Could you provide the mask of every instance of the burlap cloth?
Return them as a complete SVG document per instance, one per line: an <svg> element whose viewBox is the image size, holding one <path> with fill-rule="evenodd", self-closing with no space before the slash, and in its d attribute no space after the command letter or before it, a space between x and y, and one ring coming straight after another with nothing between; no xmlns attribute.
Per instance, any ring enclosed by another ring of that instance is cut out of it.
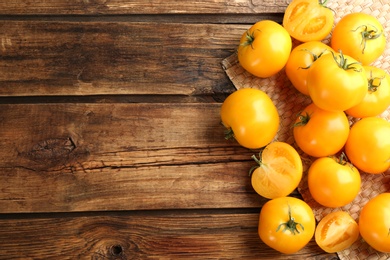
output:
<svg viewBox="0 0 390 260"><path fill-rule="evenodd" d="M327 214L333 211L343 210L349 212L354 219L358 220L359 214L361 209L369 199L383 192L390 192L390 171L378 175L374 175L361 172L362 184L360 192L354 201L346 206L341 208L332 209L321 206L313 200L308 189L307 182L307 170L313 159L301 152L295 143L292 132L292 125L298 113L312 101L309 98L298 92L291 84L283 70L273 77L263 79L253 76L244 70L238 62L236 53L222 60L222 66L229 78L237 89L249 87L252 88L258 88L266 92L271 98L278 109L281 119L281 126L274 140L284 141L294 146L300 153L302 157L304 165L304 176L298 188L298 190L306 202L312 207L317 220L318 221ZM385 70L390 74L390 0L339 0L337 1L329 1L327 6L335 11L335 24L339 21L341 17L349 13L356 12L361 12L373 15L381 22L384 27L387 40L387 46L384 54L372 64ZM378 252L373 249L360 237L350 248L337 253L340 259L390 259L390 254L386 254ZM380 116L390 120L390 107ZM353 123L355 119L350 118L350 123ZM329 43L329 38L323 41ZM294 45L299 44L294 41Z"/></svg>

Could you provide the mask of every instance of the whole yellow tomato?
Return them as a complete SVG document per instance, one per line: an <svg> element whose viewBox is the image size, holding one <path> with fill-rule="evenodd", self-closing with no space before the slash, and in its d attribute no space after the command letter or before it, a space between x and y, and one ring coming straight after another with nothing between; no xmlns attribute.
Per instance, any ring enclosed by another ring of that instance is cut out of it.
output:
<svg viewBox="0 0 390 260"><path fill-rule="evenodd" d="M382 173L388 170L390 166L390 122L383 118L377 117L366 117L357 122L352 125L345 147L346 154L349 159L358 169L367 173L376 174Z"/></svg>
<svg viewBox="0 0 390 260"><path fill-rule="evenodd" d="M286 64L285 69L286 74L289 79L294 87L303 94L309 95L307 84L307 78L308 72L313 63L320 57L324 54L328 53L333 52L333 49L329 46L319 41L312 41L310 42L302 43L293 49Z"/></svg>
<svg viewBox="0 0 390 260"><path fill-rule="evenodd" d="M353 201L360 191L361 179L359 171L351 164L346 161L342 156L340 158L334 157L324 157L316 159L309 168L308 175L308 184L309 190L314 200L324 206L332 208L341 207L346 205Z"/></svg>
<svg viewBox="0 0 390 260"><path fill-rule="evenodd" d="M294 139L299 148L308 155L315 157L321 157L333 155L341 150L347 141L350 129L349 122L347 117L343 111L327 111L320 108L312 103L305 108L298 116L294 124L293 133Z"/></svg>
<svg viewBox="0 0 390 260"><path fill-rule="evenodd" d="M341 53L337 54L325 54L313 64L308 73L307 82L309 94L313 102L319 107L325 110L334 111L344 111L360 103L363 99L367 92L367 87L368 81L363 66L351 57L350 57Z"/></svg>
<svg viewBox="0 0 390 260"><path fill-rule="evenodd" d="M358 12L354 13L351 13L341 18L341 20L336 24L331 36L331 47L337 52L341 51L346 54L365 65L369 65L379 57L381 56L385 49L386 43L386 36L382 24L373 16L365 13Z"/></svg>
<svg viewBox="0 0 390 260"><path fill-rule="evenodd" d="M259 219L258 232L261 240L270 247L284 254L292 254L297 252L305 246L306 246L313 236L315 231L315 220L313 212L309 205L302 200L292 197L279 197L281 198L272 199L265 203L261 210Z"/></svg>
<svg viewBox="0 0 390 260"><path fill-rule="evenodd" d="M390 193L382 193L369 200L363 207L360 213L359 220L359 225L360 233L364 240L372 247L376 250L381 252L390 253Z"/></svg>
<svg viewBox="0 0 390 260"><path fill-rule="evenodd" d="M368 91L366 95L362 101L357 105L345 111L349 115L358 118L377 116L384 112L390 105L390 75L384 70L380 68L371 66L364 66L366 74L368 81Z"/></svg>
<svg viewBox="0 0 390 260"><path fill-rule="evenodd" d="M243 68L255 76L263 78L269 77L276 74L285 66L292 48L292 41L288 32L279 24L270 20L263 20L256 23L242 35L239 46L237 51L238 55L238 61Z"/></svg>
<svg viewBox="0 0 390 260"><path fill-rule="evenodd" d="M244 88L236 91L229 95L223 103L220 112L223 125L228 129L226 138L234 137L240 145L247 148L254 149L263 147L270 143L274 138L279 128L279 123L280 121L277 109L268 95L264 92L258 89Z"/></svg>

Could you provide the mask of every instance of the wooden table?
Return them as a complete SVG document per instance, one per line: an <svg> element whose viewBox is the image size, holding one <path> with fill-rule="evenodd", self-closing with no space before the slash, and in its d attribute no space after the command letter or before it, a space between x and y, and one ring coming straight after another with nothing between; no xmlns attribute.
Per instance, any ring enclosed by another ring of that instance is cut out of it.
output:
<svg viewBox="0 0 390 260"><path fill-rule="evenodd" d="M221 61L236 51L240 35L252 24L261 19L272 19L280 23L287 0L211 0L189 1L161 0L49 0L35 1L14 0L0 2L0 213L0 259L314 259L337 259L337 254L325 254L313 241L296 255L283 255L269 248L261 242L257 234L259 210L266 200L253 192L247 172L254 163L250 158L252 152L224 139L219 110L224 97L235 90L222 68Z"/></svg>

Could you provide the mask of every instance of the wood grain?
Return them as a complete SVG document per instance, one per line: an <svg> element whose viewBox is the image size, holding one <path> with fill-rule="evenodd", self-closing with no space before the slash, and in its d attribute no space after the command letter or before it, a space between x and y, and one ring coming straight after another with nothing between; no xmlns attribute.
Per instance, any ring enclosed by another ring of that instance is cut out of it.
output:
<svg viewBox="0 0 390 260"><path fill-rule="evenodd" d="M195 95L221 93L231 90L231 83L226 76L221 66L221 61L235 51L240 36L248 26L244 25L150 23L86 22L20 21L4 21L0 27L1 56L0 63L0 96L29 96L134 94L141 95Z"/></svg>
<svg viewBox="0 0 390 260"><path fill-rule="evenodd" d="M0 105L0 158L0 212L54 212L186 208L209 208L258 207L264 201L253 192L247 172L253 164L250 157L254 152L239 147L236 142L225 140L223 136L224 127L220 124L219 112L220 104L215 103L205 104L156 104L40 104Z"/></svg>
<svg viewBox="0 0 390 260"><path fill-rule="evenodd" d="M205 211L199 212L187 211L157 212L154 213L136 212L88 216L48 217L36 217L13 219L0 219L0 259L163 259L305 259L337 259L336 254L325 254L315 243L314 238L304 249L293 255L283 255L266 246L259 238L257 233L258 217L259 213Z"/></svg>
<svg viewBox="0 0 390 260"><path fill-rule="evenodd" d="M196 1L164 0L142 1L120 0L73 0L69 1L63 0L48 0L34 1L15 0L11 1L4 1L0 2L0 14L24 15L33 14L50 15L57 14L65 15L74 14L82 15L95 14L151 14L174 13L182 14L201 13L209 13L213 14L224 13L268 13L283 12L287 4L286 1L280 0L204 0Z"/></svg>

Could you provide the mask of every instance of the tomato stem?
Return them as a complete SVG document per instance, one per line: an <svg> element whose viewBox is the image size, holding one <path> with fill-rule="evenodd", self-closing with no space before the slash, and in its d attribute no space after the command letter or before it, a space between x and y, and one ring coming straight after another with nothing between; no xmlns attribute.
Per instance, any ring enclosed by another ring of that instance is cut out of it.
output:
<svg viewBox="0 0 390 260"><path fill-rule="evenodd" d="M277 233L284 225L284 230L283 228L282 232L286 232L288 229L294 236L297 232L299 234L300 232L297 227L298 226L300 226L302 230L304 230L304 226L300 223L294 221L296 220L292 217L291 211L291 207L289 205L288 207L288 215L289 219L287 222L283 223L281 223L278 227L276 231Z"/></svg>
<svg viewBox="0 0 390 260"><path fill-rule="evenodd" d="M229 128L225 130L225 139L228 140L234 139L234 133L232 129L233 128Z"/></svg>
<svg viewBox="0 0 390 260"><path fill-rule="evenodd" d="M301 51L306 51L312 55L312 60L313 60L311 64L309 66L305 67L299 67L299 69L309 69L316 60L317 60L329 50L324 49L319 55L314 54L313 52L308 49L301 49Z"/></svg>
<svg viewBox="0 0 390 260"><path fill-rule="evenodd" d="M343 165L346 165L348 163L348 159L345 153L343 151L338 158L336 156L337 160L336 160L339 164Z"/></svg>
<svg viewBox="0 0 390 260"><path fill-rule="evenodd" d="M252 157L251 158L258 164L252 167L251 168L249 171L249 176L251 176L253 174L254 170L261 166L262 164L261 157L263 156L261 156L263 149L259 152L259 158L256 157L256 155L252 155Z"/></svg>
<svg viewBox="0 0 390 260"><path fill-rule="evenodd" d="M301 111L297 116L298 116L298 120L299 120L298 122L294 123L293 127L305 126L309 121L310 120L310 116L308 112L304 112L306 113L304 114L303 115Z"/></svg>
<svg viewBox="0 0 390 260"><path fill-rule="evenodd" d="M341 50L339 50L339 54L338 57L332 52L331 52L335 61L340 68L346 70L352 69L353 70L357 72L359 72L362 70L358 70L354 65L358 64L362 64L360 62L356 62L348 63L348 58L347 60Z"/></svg>
<svg viewBox="0 0 390 260"><path fill-rule="evenodd" d="M380 87L382 80L386 76L380 77L374 77L372 76L372 72L371 70L371 75L369 80L368 81L368 91L372 92L376 92L378 88L379 87Z"/></svg>
<svg viewBox="0 0 390 260"><path fill-rule="evenodd" d="M360 29L360 28L364 28L362 32L360 32L362 39L361 43L362 49L362 54L364 54L365 49L367 40L371 40L379 38L382 34L382 32L378 33L378 29L375 26L371 25L374 29L369 30L367 25L362 25L351 31L355 31L354 32Z"/></svg>
<svg viewBox="0 0 390 260"><path fill-rule="evenodd" d="M253 47L253 43L255 39L254 34L254 32L250 33L249 29L248 31L247 29L246 36L246 41L245 41L240 45L243 46L248 46L250 45L252 49L254 49Z"/></svg>

